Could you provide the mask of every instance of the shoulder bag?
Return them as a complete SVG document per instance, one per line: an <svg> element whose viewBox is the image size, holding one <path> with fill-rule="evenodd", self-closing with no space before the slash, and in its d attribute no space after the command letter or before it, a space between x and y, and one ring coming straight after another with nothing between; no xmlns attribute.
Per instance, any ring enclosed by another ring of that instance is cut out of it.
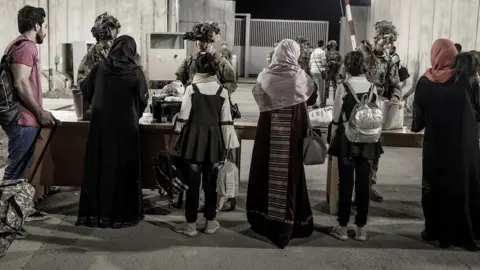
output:
<svg viewBox="0 0 480 270"><path fill-rule="evenodd" d="M304 104L308 121L307 132L303 142L303 163L306 165L317 165L324 164L327 156L327 146L325 141L322 136L320 131L316 131L312 126L310 118L308 114L308 108L305 102Z"/></svg>

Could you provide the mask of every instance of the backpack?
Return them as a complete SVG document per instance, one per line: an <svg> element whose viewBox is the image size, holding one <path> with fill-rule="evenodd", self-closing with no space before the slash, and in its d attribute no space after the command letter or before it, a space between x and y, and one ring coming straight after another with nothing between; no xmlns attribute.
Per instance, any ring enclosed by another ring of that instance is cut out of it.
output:
<svg viewBox="0 0 480 270"><path fill-rule="evenodd" d="M0 67L0 126L6 126L10 125L14 123L18 120L20 113L19 107L17 103L17 98L16 91L14 85L13 72L12 74L11 68L12 60L17 48L23 42L27 39L23 39L17 41L12 45L7 54L6 54L1 58Z"/></svg>
<svg viewBox="0 0 480 270"><path fill-rule="evenodd" d="M353 109L348 120L344 125L345 129L345 134L348 140L353 143L375 143L379 141L381 135L383 120L383 111L372 101L373 93L373 85L370 87L369 94L363 94L361 101L346 82L343 87L356 99L356 104ZM346 119L345 112L344 114Z"/></svg>

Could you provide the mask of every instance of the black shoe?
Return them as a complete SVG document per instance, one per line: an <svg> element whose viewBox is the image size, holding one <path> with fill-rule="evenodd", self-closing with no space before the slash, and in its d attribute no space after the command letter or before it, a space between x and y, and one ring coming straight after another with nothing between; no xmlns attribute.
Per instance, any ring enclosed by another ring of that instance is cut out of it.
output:
<svg viewBox="0 0 480 270"><path fill-rule="evenodd" d="M45 213L41 212L37 210L34 211L36 212L34 212L25 219L26 222L35 221L45 220L49 218L49 216Z"/></svg>
<svg viewBox="0 0 480 270"><path fill-rule="evenodd" d="M227 201L220 211L224 212L228 212L233 211L236 209L236 198L234 198L227 200ZM229 204L231 205L228 205Z"/></svg>
<svg viewBox="0 0 480 270"><path fill-rule="evenodd" d="M373 201L379 203L383 202L384 200L383 196L381 196L373 187L371 190L371 198L370 196L371 201Z"/></svg>

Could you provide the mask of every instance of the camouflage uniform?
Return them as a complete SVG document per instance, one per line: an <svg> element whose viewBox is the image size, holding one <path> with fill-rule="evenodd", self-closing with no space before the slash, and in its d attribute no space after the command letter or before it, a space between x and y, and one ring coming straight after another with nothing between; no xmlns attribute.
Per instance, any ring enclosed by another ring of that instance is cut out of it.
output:
<svg viewBox="0 0 480 270"><path fill-rule="evenodd" d="M78 68L77 85L79 88L83 81L96 64L107 59L108 54L114 40L118 34L119 30L121 26L117 19L106 12L97 17L95 21L94 25L91 30L93 36L96 38L97 42L87 53L82 60ZM141 66L141 60L139 55L137 53L135 59L138 65Z"/></svg>
<svg viewBox="0 0 480 270"><path fill-rule="evenodd" d="M87 53L83 58L80 64L78 69L77 82L77 86L81 87L80 86L83 81L96 64L107 59L108 54L111 47L113 43L113 40L107 40L103 41L100 41L89 49ZM135 62L136 60L137 65L141 66L141 59L139 54L137 53L135 57Z"/></svg>
<svg viewBox="0 0 480 270"><path fill-rule="evenodd" d="M107 59L108 53L113 41L101 41L96 44L90 48L86 55L83 57L78 69L77 82L77 86L80 86L83 81L96 64Z"/></svg>
<svg viewBox="0 0 480 270"><path fill-rule="evenodd" d="M25 182L25 180L15 180L13 181L0 181L0 234L2 235L0 238L0 258L5 255L13 241L14 241L18 231L22 228L26 217L33 212L35 190L33 186Z"/></svg>
<svg viewBox="0 0 480 270"><path fill-rule="evenodd" d="M228 60L231 65L232 63L232 59L233 55L231 51L227 48L221 48L219 52Z"/></svg>
<svg viewBox="0 0 480 270"><path fill-rule="evenodd" d="M337 86L337 83L336 78L339 73L340 69L342 60L342 57L338 51L334 49L331 49L326 52L327 69L326 88L328 94L330 85L331 83L333 86L334 93L333 97L335 97L336 90Z"/></svg>
<svg viewBox="0 0 480 270"><path fill-rule="evenodd" d="M396 98L401 101L402 93L400 86L400 80L398 74L398 67L391 61L390 56L383 52L374 51L371 47L362 45L356 49L362 52L365 58L365 62L367 69L366 75L369 82L373 83L377 88L378 94L388 99ZM344 80L346 75L345 68L342 66L337 78L341 84Z"/></svg>
<svg viewBox="0 0 480 270"><path fill-rule="evenodd" d="M267 61L269 58L269 63L271 63L274 53L274 50L272 51L268 54Z"/></svg>
<svg viewBox="0 0 480 270"><path fill-rule="evenodd" d="M299 66L308 74L310 74L310 54L308 49L306 47L305 49L301 49L300 58L299 56L298 62Z"/></svg>
<svg viewBox="0 0 480 270"><path fill-rule="evenodd" d="M363 53L367 69L367 79L376 86L379 95L384 97L388 99L396 98L401 101L402 93L400 86L400 81L398 73L398 66L393 63L390 57L387 53L383 52L379 52L371 49L371 47L362 45L358 48Z"/></svg>
<svg viewBox="0 0 480 270"><path fill-rule="evenodd" d="M234 93L237 89L237 85L235 72L229 61L218 52L214 52L214 54L218 68L217 78L224 88L228 90L230 94ZM176 73L177 77L177 80L181 81L185 86L190 85L196 72L195 61L198 55L198 52L187 57L182 64L178 69Z"/></svg>

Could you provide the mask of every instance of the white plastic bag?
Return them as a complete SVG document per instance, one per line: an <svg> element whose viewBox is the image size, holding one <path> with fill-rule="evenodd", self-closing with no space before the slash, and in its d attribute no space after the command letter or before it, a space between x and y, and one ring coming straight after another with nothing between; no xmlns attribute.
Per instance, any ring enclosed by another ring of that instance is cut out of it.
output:
<svg viewBox="0 0 480 270"><path fill-rule="evenodd" d="M239 193L239 173L238 169L234 163L229 160L219 162L216 167L217 169L217 185L216 190L218 198L218 205L217 209L222 209L224 203L229 199L237 197Z"/></svg>
<svg viewBox="0 0 480 270"><path fill-rule="evenodd" d="M309 116L311 121L312 127L316 128L319 127L328 127L328 125L332 122L333 118L333 111L332 107L325 107L323 108L315 109L309 112Z"/></svg>
<svg viewBox="0 0 480 270"><path fill-rule="evenodd" d="M397 103L392 103L390 100L378 101L379 106L383 113L383 120L384 118L383 126L383 130L402 129L404 124L404 110L405 102Z"/></svg>

